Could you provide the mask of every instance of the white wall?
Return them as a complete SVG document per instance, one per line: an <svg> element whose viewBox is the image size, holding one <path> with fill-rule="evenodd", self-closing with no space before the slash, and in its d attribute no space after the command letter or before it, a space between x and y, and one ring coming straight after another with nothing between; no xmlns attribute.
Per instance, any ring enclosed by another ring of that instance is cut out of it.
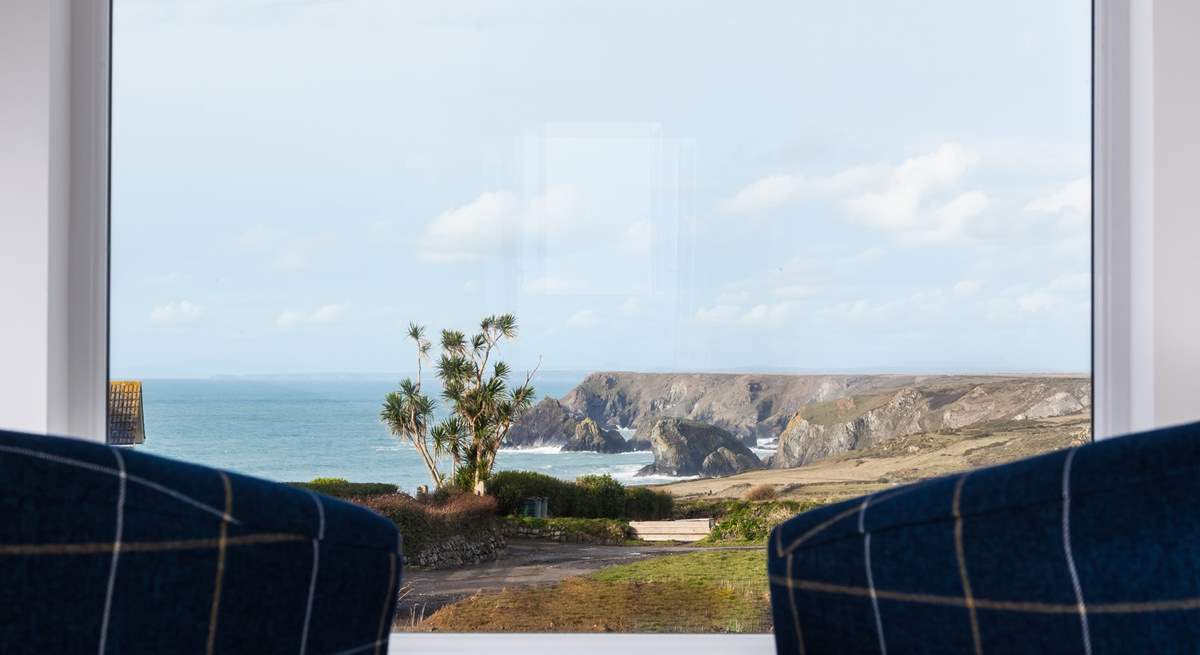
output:
<svg viewBox="0 0 1200 655"><path fill-rule="evenodd" d="M92 0L0 0L0 428L102 438L104 425L106 314L106 264L103 248L107 233L105 207L107 195L107 2Z"/></svg>
<svg viewBox="0 0 1200 655"><path fill-rule="evenodd" d="M49 428L48 401L50 383L48 371L51 354L50 301L51 197L49 174L52 156L50 108L55 85L50 36L55 3L31 0L23 2L5 2L0 10L0 154L0 304L0 343L3 347L0 374L0 427L44 431Z"/></svg>
<svg viewBox="0 0 1200 655"><path fill-rule="evenodd" d="M1195 0L1156 0L1153 9L1154 50L1153 163L1153 247L1154 423L1164 425L1200 419L1200 210L1200 165L1196 164L1200 151L1200 3Z"/></svg>

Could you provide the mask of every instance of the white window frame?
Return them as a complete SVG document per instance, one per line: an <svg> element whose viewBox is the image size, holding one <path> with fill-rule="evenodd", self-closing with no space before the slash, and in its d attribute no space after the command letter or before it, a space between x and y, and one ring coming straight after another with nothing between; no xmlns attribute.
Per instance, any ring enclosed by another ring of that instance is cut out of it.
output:
<svg viewBox="0 0 1200 655"><path fill-rule="evenodd" d="M0 8L0 95L12 110L0 113L0 276L0 306L36 309L28 327L15 315L0 320L0 354L15 366L0 376L0 427L66 434L97 441L105 441L108 370L109 120L110 3L97 0L7 0ZM1163 177L1181 165L1184 150L1198 150L1188 122L1200 105L1200 92L1177 75L1200 58L1200 47L1180 35L1200 27L1200 4L1191 0L1094 0L1093 231L1093 335L1094 427L1097 439L1200 417L1200 405L1192 396L1200 385L1200 351L1180 344L1175 321L1186 319L1189 332L1200 319L1200 301L1179 309L1171 298L1196 299L1200 262L1182 271L1170 247L1200 245L1200 221L1191 221L1191 188ZM393 638L393 651L477 652L483 639L493 653L592 652L654 653L685 648L692 652L765 653L773 647L770 635L405 635ZM6 400L15 380L36 380L32 397ZM1184 131L1186 139L1177 147L1162 135ZM45 177L32 187L12 181L32 175ZM13 262L38 274L20 276ZM8 357L32 349L34 357ZM30 119L43 129L29 131ZM1170 102L1156 100L1170 92Z"/></svg>

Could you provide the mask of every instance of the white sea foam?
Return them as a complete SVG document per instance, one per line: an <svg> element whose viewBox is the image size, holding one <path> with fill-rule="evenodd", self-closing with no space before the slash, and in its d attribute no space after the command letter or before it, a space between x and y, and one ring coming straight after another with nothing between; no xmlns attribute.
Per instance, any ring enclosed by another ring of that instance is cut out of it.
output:
<svg viewBox="0 0 1200 655"><path fill-rule="evenodd" d="M558 454L562 453L562 446L544 446L542 447L518 448L502 448L501 452L509 453L532 454Z"/></svg>
<svg viewBox="0 0 1200 655"><path fill-rule="evenodd" d="M641 469L644 465L619 465L612 467L610 473L612 477L620 481L632 484L640 484L647 485L674 482L688 480L697 479L701 476L678 476L658 475L636 476L637 471Z"/></svg>

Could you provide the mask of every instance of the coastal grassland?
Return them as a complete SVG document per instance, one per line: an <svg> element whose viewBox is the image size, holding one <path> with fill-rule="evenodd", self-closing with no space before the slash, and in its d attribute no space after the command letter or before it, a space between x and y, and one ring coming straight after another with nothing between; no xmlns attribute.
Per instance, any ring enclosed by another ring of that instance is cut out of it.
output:
<svg viewBox="0 0 1200 655"><path fill-rule="evenodd" d="M822 425L829 425L845 422L859 418L872 410L885 405L896 395L894 390L890 392L845 397L834 400L806 405L800 408L799 415L809 422Z"/></svg>
<svg viewBox="0 0 1200 655"><path fill-rule="evenodd" d="M795 468L772 468L751 471L723 478L698 479L651 487L672 494L678 507L693 503L740 499L753 487L771 485L778 489L778 498L818 503L836 502L919 480L1008 462L1085 443L1090 440L1090 414L1084 412L1065 416L1025 421L995 421L958 429L921 433L884 440L863 449L851 451Z"/></svg>
<svg viewBox="0 0 1200 655"><path fill-rule="evenodd" d="M654 557L631 563L603 568L589 575L571 578L550 586L518 588L479 594L442 608L413 629L452 632L768 632L771 628L764 548L750 550L706 551Z"/></svg>

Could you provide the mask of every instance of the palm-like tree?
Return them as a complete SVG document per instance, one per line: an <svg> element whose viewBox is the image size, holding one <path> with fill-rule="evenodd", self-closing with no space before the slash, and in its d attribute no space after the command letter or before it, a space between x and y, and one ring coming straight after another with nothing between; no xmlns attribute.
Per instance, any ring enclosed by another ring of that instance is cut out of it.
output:
<svg viewBox="0 0 1200 655"><path fill-rule="evenodd" d="M431 344L424 336L424 327L410 323L408 337L415 342L417 351L417 376L415 381L408 378L401 381L398 391L389 393L385 398L380 417L393 435L408 440L420 454L436 489L444 486L444 479L438 467L438 457L443 454L439 451L437 438L429 426L437 403L421 392L422 363L427 360Z"/></svg>
<svg viewBox="0 0 1200 655"><path fill-rule="evenodd" d="M456 481L482 494L482 484L490 475L498 451L515 419L532 404L534 393L531 381L536 368L528 374L519 386L510 389L508 381L511 370L507 363L492 360L501 342L516 339L518 323L512 314L485 317L480 324L479 332L468 338L460 331L446 330L442 332L442 355L437 365L438 375L443 383L443 397L450 403L459 422L463 460L456 470Z"/></svg>
<svg viewBox="0 0 1200 655"><path fill-rule="evenodd" d="M431 343L425 338L423 326L410 325L408 337L418 344L418 371L416 383L405 379L398 391L388 395L381 416L395 434L407 437L421 454L438 488L447 482L437 469L437 458L450 456L453 463L453 480L460 486L482 494L483 484L490 475L499 449L514 422L532 403L535 392L531 382L537 368L527 374L520 385L511 388L508 381L512 371L507 363L494 360L501 342L515 339L517 335L516 318L510 314L487 316L481 321L479 331L469 337L460 331L443 330L441 334L441 355L436 365L436 372L443 385L443 396L450 406L451 415L435 425L430 425L434 405L420 390L422 364L428 360Z"/></svg>

